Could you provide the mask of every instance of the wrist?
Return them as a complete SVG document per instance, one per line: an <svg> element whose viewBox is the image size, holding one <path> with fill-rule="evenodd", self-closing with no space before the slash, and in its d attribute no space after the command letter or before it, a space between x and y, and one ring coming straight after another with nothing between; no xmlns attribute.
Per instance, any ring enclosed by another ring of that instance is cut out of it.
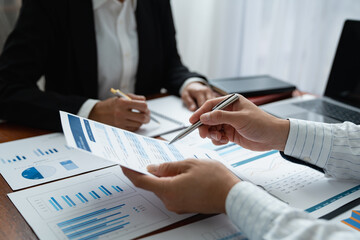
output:
<svg viewBox="0 0 360 240"><path fill-rule="evenodd" d="M276 119L276 123L274 129L274 136L275 138L273 142L274 142L273 149L279 150L280 151L284 151L287 140L289 134L290 126L290 121L286 119Z"/></svg>

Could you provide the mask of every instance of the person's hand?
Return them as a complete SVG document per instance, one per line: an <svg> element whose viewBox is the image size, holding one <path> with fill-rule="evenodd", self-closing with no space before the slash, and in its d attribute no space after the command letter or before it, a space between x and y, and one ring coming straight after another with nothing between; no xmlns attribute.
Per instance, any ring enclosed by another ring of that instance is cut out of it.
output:
<svg viewBox="0 0 360 240"><path fill-rule="evenodd" d="M107 124L127 130L131 131L135 131L139 129L141 125L150 122L150 112L145 101L145 97L137 95L131 94L127 95L133 100L127 100L129 99L115 97L107 99L103 101L96 103L89 115L89 119L90 119Z"/></svg>
<svg viewBox="0 0 360 240"><path fill-rule="evenodd" d="M257 151L262 151L274 149L282 151L284 150L288 135L290 126L289 121L277 118L265 112L252 103L241 95L239 95L239 100L222 110L211 111L215 105L227 97L222 97L214 99L208 101L193 114L190 118L190 122L194 123L199 120L204 124L199 129L200 136L204 138L207 137L211 139L214 144L219 145L228 143L229 141L234 142L245 148Z"/></svg>
<svg viewBox="0 0 360 240"><path fill-rule="evenodd" d="M215 93L206 85L199 82L193 82L189 84L182 90L181 97L183 101L189 110L194 111L199 107L203 105L205 101L211 99L215 97Z"/></svg>
<svg viewBox="0 0 360 240"><path fill-rule="evenodd" d="M126 168L122 167L123 172L133 183L136 186L155 193L163 202L168 210L178 213L225 213L225 204L226 198L231 188L240 180L221 163L213 160L205 160L189 159L183 161L164 163L160 165L148 165L148 171L156 176L145 175Z"/></svg>

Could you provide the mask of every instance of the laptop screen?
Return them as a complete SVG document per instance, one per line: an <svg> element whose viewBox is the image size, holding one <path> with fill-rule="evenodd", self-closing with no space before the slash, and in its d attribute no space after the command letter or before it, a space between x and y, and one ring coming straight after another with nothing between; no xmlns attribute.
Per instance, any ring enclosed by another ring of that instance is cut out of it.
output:
<svg viewBox="0 0 360 240"><path fill-rule="evenodd" d="M344 25L341 36L335 56L325 92L325 96L342 102L360 108L360 21L347 20Z"/></svg>

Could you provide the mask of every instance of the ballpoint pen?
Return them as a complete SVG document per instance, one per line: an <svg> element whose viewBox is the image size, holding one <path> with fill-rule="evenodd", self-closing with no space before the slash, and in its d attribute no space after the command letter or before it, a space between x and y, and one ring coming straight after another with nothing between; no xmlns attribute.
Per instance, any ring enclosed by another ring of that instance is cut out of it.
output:
<svg viewBox="0 0 360 240"><path fill-rule="evenodd" d="M185 129L181 132L172 140L171 140L169 144L171 144L181 139L189 134L196 129L202 125L202 124L199 119L197 122ZM220 110L226 107L234 102L239 99L239 98L238 94L232 94L227 98L222 101L212 108L212 111L216 110Z"/></svg>
<svg viewBox="0 0 360 240"><path fill-rule="evenodd" d="M124 99L133 100L130 97L118 89L111 88L110 91L115 95L119 97L126 98ZM155 118L151 116L149 117L155 122L159 124L161 123Z"/></svg>

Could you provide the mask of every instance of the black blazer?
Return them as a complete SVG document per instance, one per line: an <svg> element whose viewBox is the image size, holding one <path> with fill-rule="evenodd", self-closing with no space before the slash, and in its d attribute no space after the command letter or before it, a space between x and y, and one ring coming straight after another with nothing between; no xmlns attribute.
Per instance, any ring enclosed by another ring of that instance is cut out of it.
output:
<svg viewBox="0 0 360 240"><path fill-rule="evenodd" d="M0 58L0 118L34 127L60 131L59 109L65 111L76 114L84 102L89 98L97 99L97 55L92 0L64 0L55 2L47 0L24 0L16 26L6 41L3 52ZM136 78L136 93L145 95L159 92L161 88L166 88L171 94L177 94L180 87L187 78L194 77L203 77L190 71L182 64L176 48L175 32L169 0L138 0L136 14L139 48L139 60ZM44 74L46 81L45 92L40 91L37 87L36 82Z"/></svg>

